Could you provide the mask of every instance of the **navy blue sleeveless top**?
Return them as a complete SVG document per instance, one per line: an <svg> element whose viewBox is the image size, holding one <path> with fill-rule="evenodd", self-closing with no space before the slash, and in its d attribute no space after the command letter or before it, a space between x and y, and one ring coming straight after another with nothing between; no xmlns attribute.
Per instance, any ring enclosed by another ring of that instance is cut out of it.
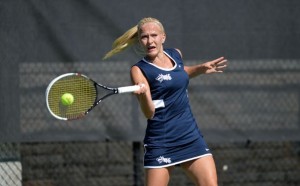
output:
<svg viewBox="0 0 300 186"><path fill-rule="evenodd" d="M172 69L165 69L157 66L144 58L134 65L139 67L149 83L153 102L155 106L155 113L153 119L148 119L146 132L144 142L147 146L160 147L171 147L186 144L195 140L201 135L190 108L187 87L188 89L189 79L188 74L184 71L184 66L180 53L175 49L165 49L164 53L173 61L174 65Z"/></svg>

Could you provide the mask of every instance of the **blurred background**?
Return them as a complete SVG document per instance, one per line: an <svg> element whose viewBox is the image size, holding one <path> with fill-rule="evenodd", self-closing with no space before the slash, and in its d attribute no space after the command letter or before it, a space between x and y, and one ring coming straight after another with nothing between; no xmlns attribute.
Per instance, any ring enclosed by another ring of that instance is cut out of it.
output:
<svg viewBox="0 0 300 186"><path fill-rule="evenodd" d="M225 73L200 76L190 81L189 96L194 115L215 158L220 186L293 186L300 185L300 4L298 0L285 1L281 0L234 0L228 1L212 0L154 0L150 1L132 0L125 1L109 0L62 0L58 1L44 0L0 0L0 104L0 186L71 186L75 185L96 186L142 186L144 180L143 159L143 139L146 122L139 108L136 98L130 94L107 99L94 109L88 116L81 120L68 122L55 120L47 110L45 100L45 90L50 81L59 75L69 72L80 72L103 84L114 87L130 85L129 69L141 58L130 49L105 61L101 58L110 50L112 42L144 17L155 17L163 23L168 37L164 48L173 47L178 48L182 51L185 65L197 64L224 56L230 61ZM193 185L181 169L176 167L171 178L169 186L182 186Z"/></svg>

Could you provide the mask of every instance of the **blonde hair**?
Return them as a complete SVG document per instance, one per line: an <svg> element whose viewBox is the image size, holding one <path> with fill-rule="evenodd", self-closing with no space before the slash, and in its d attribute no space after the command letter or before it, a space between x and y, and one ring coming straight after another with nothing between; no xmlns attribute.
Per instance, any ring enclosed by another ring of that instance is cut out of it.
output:
<svg viewBox="0 0 300 186"><path fill-rule="evenodd" d="M113 42L112 47L112 48L108 53L104 54L106 55L102 58L105 59L112 57L112 56L121 52L130 47L138 44L139 42L138 37L139 39L139 33L141 26L145 24L146 23L153 22L159 25L159 26L164 34L165 33L164 28L161 22L157 19L151 17L148 17L141 19L138 24L131 28Z"/></svg>

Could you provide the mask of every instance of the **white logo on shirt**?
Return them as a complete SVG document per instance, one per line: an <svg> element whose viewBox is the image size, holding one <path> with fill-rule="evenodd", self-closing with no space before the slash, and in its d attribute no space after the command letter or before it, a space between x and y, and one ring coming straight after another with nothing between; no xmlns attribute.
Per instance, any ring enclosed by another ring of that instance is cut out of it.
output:
<svg viewBox="0 0 300 186"><path fill-rule="evenodd" d="M165 80L172 80L172 76L171 78L170 74L164 74L166 75L160 74L156 77L156 80L160 82L161 83Z"/></svg>

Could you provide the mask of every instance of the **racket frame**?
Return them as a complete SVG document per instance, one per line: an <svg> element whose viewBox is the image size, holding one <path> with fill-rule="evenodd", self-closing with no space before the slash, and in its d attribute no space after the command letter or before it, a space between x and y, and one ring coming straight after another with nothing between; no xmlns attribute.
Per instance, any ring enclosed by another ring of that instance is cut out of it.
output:
<svg viewBox="0 0 300 186"><path fill-rule="evenodd" d="M106 98L113 95L118 94L129 93L137 91L141 88L140 87L139 85L128 86L120 87L115 88L106 86L99 83L98 83L92 79L85 75L80 73L65 73L67 74L63 74L53 79L49 84L46 90L45 94L46 98L46 102L47 108L51 115L60 120L74 120L82 118L86 115L95 107L100 103ZM96 92L96 96L94 102L92 106L79 116L75 118L71 118L61 117L55 114L50 108L48 100L49 98L49 93L53 85L59 80L69 76L80 76L86 78L86 79L91 81L94 84ZM99 93L97 86L104 89L111 91L111 92L107 94L100 98L98 98L98 91Z"/></svg>

